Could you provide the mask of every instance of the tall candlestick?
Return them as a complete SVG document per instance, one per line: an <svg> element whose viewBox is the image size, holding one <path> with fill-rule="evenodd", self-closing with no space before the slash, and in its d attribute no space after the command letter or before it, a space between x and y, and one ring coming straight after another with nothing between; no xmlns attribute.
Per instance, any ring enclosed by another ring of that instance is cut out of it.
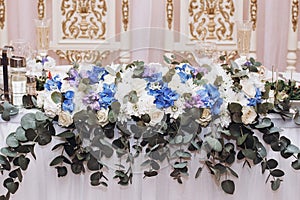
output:
<svg viewBox="0 0 300 200"><path fill-rule="evenodd" d="M8 75L8 63L7 50L5 47L2 51L2 58L3 72L3 76L4 92L4 96L5 100L9 101L9 92Z"/></svg>

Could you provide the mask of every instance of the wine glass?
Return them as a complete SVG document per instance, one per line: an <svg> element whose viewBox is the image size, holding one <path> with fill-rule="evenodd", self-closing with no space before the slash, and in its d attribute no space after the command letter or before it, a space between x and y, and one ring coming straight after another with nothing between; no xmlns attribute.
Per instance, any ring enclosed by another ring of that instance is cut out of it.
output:
<svg viewBox="0 0 300 200"><path fill-rule="evenodd" d="M237 21L237 48L238 52L241 57L247 57L250 51L250 47L251 35L252 22L250 21L244 20L242 21Z"/></svg>

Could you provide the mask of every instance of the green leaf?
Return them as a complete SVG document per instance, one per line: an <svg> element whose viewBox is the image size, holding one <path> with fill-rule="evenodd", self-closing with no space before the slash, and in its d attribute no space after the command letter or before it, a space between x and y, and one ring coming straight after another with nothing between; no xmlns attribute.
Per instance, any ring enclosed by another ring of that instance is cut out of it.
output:
<svg viewBox="0 0 300 200"><path fill-rule="evenodd" d="M22 170L26 170L28 167L30 160L23 155L20 155L18 159L18 162Z"/></svg>
<svg viewBox="0 0 300 200"><path fill-rule="evenodd" d="M273 170L269 173L273 176L276 177L280 177L284 176L285 173L281 170L280 169L277 169Z"/></svg>
<svg viewBox="0 0 300 200"><path fill-rule="evenodd" d="M59 92L56 91L52 93L51 96L52 101L56 104L61 103L63 98L62 94Z"/></svg>
<svg viewBox="0 0 300 200"><path fill-rule="evenodd" d="M5 148L1 148L1 153L5 155L6 156L12 157L16 157L17 156L17 152L14 151L8 147L3 147Z"/></svg>
<svg viewBox="0 0 300 200"><path fill-rule="evenodd" d="M54 166L59 164L63 162L64 158L63 156L58 156L52 160L50 164L50 166Z"/></svg>
<svg viewBox="0 0 300 200"><path fill-rule="evenodd" d="M274 169L278 166L278 162L277 161L273 159L269 159L266 164L267 164L266 167L268 169Z"/></svg>
<svg viewBox="0 0 300 200"><path fill-rule="evenodd" d="M237 145L241 145L246 141L248 134L245 134L237 138Z"/></svg>
<svg viewBox="0 0 300 200"><path fill-rule="evenodd" d="M284 151L284 153L289 153L296 154L300 153L300 149L296 146L292 144L288 145Z"/></svg>
<svg viewBox="0 0 300 200"><path fill-rule="evenodd" d="M195 175L195 178L198 178L200 175L202 171L202 167L199 167Z"/></svg>
<svg viewBox="0 0 300 200"><path fill-rule="evenodd" d="M273 191L276 191L280 186L281 181L278 177L275 181L271 181L271 187Z"/></svg>
<svg viewBox="0 0 300 200"><path fill-rule="evenodd" d="M36 129L36 127L35 114L33 113L28 113L24 115L21 119L21 126L24 127L22 128L26 130L31 129Z"/></svg>
<svg viewBox="0 0 300 200"><path fill-rule="evenodd" d="M222 150L222 145L219 140L210 136L207 136L205 139L206 141L213 150L217 152L221 152Z"/></svg>
<svg viewBox="0 0 300 200"><path fill-rule="evenodd" d="M9 121L10 119L10 111L8 110L4 110L2 114L1 113L1 118L5 121Z"/></svg>
<svg viewBox="0 0 300 200"><path fill-rule="evenodd" d="M294 162L293 161L291 165L295 170L299 170L300 168L300 160L298 160L300 159L296 160Z"/></svg>
<svg viewBox="0 0 300 200"><path fill-rule="evenodd" d="M68 172L66 167L64 166L56 166L55 168L57 169L57 173L58 177L63 177L67 175L67 171Z"/></svg>
<svg viewBox="0 0 300 200"><path fill-rule="evenodd" d="M9 192L13 194L18 190L19 184L18 182L9 182L5 184L5 186L8 190Z"/></svg>
<svg viewBox="0 0 300 200"><path fill-rule="evenodd" d="M235 190L235 185L233 181L231 180L225 180L221 182L221 186L224 192L229 194L233 194Z"/></svg>
<svg viewBox="0 0 300 200"><path fill-rule="evenodd" d="M160 166L155 160L151 160L151 164L150 164L152 168L152 169L157 170L161 169L160 168Z"/></svg>
<svg viewBox="0 0 300 200"><path fill-rule="evenodd" d="M36 112L35 117L36 120L42 122L47 120L49 118L42 112Z"/></svg>
<svg viewBox="0 0 300 200"><path fill-rule="evenodd" d="M239 177L237 173L232 169L229 167L226 168L230 171L231 174L237 178Z"/></svg>
<svg viewBox="0 0 300 200"><path fill-rule="evenodd" d="M16 133L12 133L8 135L6 139L6 144L11 147L14 148L18 147L19 145L19 141L16 139L15 134Z"/></svg>
<svg viewBox="0 0 300 200"><path fill-rule="evenodd" d="M65 131L55 136L60 137L65 139L74 137L76 135L72 132L67 130L68 131Z"/></svg>
<svg viewBox="0 0 300 200"><path fill-rule="evenodd" d="M15 135L16 139L22 142L24 142L28 140L26 136L26 133L24 129L20 126L16 129Z"/></svg>
<svg viewBox="0 0 300 200"><path fill-rule="evenodd" d="M258 129L267 128L271 126L272 124L272 122L270 118L263 118L261 122L257 125L255 127Z"/></svg>
<svg viewBox="0 0 300 200"><path fill-rule="evenodd" d="M256 154L255 151L254 151L251 149L243 149L242 152L244 156L252 160L254 160L256 158Z"/></svg>
<svg viewBox="0 0 300 200"><path fill-rule="evenodd" d="M182 162L180 163L175 163L173 166L173 168L177 169L181 169L187 166L187 163L186 162Z"/></svg>

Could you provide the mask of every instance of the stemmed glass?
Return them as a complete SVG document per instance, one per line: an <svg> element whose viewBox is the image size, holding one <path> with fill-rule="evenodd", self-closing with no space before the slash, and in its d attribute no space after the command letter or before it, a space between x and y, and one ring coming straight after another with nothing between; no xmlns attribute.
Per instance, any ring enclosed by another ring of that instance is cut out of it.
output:
<svg viewBox="0 0 300 200"><path fill-rule="evenodd" d="M247 57L250 51L250 47L251 35L252 22L250 21L244 20L242 21L237 21L237 48L238 52L241 57Z"/></svg>

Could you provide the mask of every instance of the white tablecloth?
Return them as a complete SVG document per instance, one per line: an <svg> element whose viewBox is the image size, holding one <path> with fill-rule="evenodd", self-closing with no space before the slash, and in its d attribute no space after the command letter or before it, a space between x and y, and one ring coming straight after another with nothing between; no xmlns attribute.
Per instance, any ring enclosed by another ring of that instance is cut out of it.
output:
<svg viewBox="0 0 300 200"><path fill-rule="evenodd" d="M79 175L74 175L69 168L68 176L61 178L57 177L56 169L49 166L50 161L60 153L58 152L52 152L51 149L56 142L55 140L46 146L36 146L35 149L37 160L31 159L28 169L24 174L24 178L16 194L12 195L11 199L16 200L30 199L31 200L101 200L105 199L114 200L126 199L135 200L192 200L196 199L207 200L224 200L251 200L255 199L259 200L266 199L278 200L285 199L294 199L300 196L300 190L296 188L300 185L300 171L293 170L291 167L291 159L286 160L281 158L280 153L270 153L268 158L277 158L281 161L278 167L284 170L286 174L278 191L272 191L270 187L270 183L264 184L268 174L261 175L261 165L253 166L251 170L247 167L242 167L243 162L241 161L233 165L233 169L239 174L239 178L233 178L236 188L234 195L225 194L220 187L216 183L205 167L198 179L194 178L195 173L199 166L198 160L191 162L189 171L190 175L189 178L183 180L182 186L172 179L169 175L171 171L169 167L162 169L157 177L143 179L143 174L134 174L133 180L133 184L128 186L121 186L117 184L117 181L112 179L114 171L106 172L109 178L108 188L90 186L89 176L90 172ZM1 147L5 146L5 139L7 135L18 127L22 114L12 118L11 122L0 122L0 143ZM284 129L284 135L287 135L295 145L300 146L300 138L299 129L294 126L292 122L279 122L278 126ZM0 175L1 184L6 176ZM3 194L7 190L2 188L0 191Z"/></svg>

